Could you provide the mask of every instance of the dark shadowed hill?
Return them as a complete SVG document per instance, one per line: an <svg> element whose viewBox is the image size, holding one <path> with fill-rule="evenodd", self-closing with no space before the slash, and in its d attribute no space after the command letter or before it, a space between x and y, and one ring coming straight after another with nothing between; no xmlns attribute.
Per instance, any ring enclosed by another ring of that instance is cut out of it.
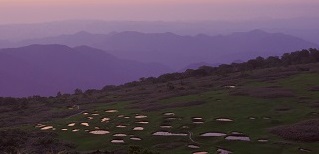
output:
<svg viewBox="0 0 319 154"><path fill-rule="evenodd" d="M41 44L53 44L51 43L64 44L70 46L86 45L105 50L118 57L145 62L158 62L175 68L179 70L192 63L204 62L209 63L228 63L238 59L245 60L259 56L279 55L285 52L289 52L306 48L316 48L318 45L293 36L280 33L270 33L260 30L254 30L247 32L239 32L228 35L211 36L202 34L194 36L183 36L170 33L144 33L128 31L129 32L111 33L106 35L98 34L91 34L86 32L82 32L71 35L62 35L57 37L53 37L26 41L20 43L20 45L25 45L38 43Z"/></svg>
<svg viewBox="0 0 319 154"><path fill-rule="evenodd" d="M151 76L155 76L171 71L168 67L152 63L147 64L141 63L135 61L118 59L118 58L103 51L96 49L84 46L72 48L62 45L32 45L27 47L4 49L0 50L0 70L1 74L0 79L0 96L19 96L42 95L55 95L58 91L65 92L71 92L77 88L83 89L96 88L101 88L108 84L118 84L139 79L140 77Z"/></svg>

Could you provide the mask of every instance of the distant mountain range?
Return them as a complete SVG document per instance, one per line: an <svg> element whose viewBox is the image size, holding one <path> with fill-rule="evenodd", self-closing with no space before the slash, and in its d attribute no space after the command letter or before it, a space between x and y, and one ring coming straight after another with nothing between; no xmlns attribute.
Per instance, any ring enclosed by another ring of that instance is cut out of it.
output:
<svg viewBox="0 0 319 154"><path fill-rule="evenodd" d="M91 20L74 20L58 21L43 23L17 24L0 25L0 39L13 41L14 40L22 40L62 35L63 34L72 34L81 31L86 31L92 33L105 34L113 32L136 31L146 33L156 33L171 32L180 35L195 35L200 33L209 35L228 34L235 32L240 32L249 31L253 29L260 29L274 33L283 33L295 36L315 43L319 43L319 19L315 17L299 17L297 18L283 19L261 18L248 20L232 21L221 21L216 20L210 21L113 21Z"/></svg>
<svg viewBox="0 0 319 154"><path fill-rule="evenodd" d="M85 46L71 48L63 45L31 45L25 47L4 49L0 50L0 96L22 96L41 95L46 96L51 95L55 95L58 91L72 93L74 89L79 88L84 90L92 88L101 88L106 85L111 84L120 84L130 81L137 80L141 77L150 76L155 76L172 71L167 67L159 64L151 63L142 63L130 60L126 60L120 59L104 51L97 49Z"/></svg>
<svg viewBox="0 0 319 154"><path fill-rule="evenodd" d="M52 37L37 39L23 41L14 45L17 46L23 46L33 44L61 44L71 46L73 47L81 45L85 45L105 50L114 55L121 58L134 60L144 62L155 62L167 65L177 70L179 70L190 64L199 62L214 63L229 63L238 59L245 60L259 56L279 55L285 52L289 52L306 48L318 48L319 45L296 37L280 33L270 33L260 30L255 30L247 32L238 32L227 35L222 35L212 36L201 34L194 36L184 36L171 33L143 33L130 31L117 33L103 34L93 34L86 32L81 32L70 35L63 35Z"/></svg>
<svg viewBox="0 0 319 154"><path fill-rule="evenodd" d="M0 50L0 96L7 96L54 95L59 91L69 93L78 88L85 90L93 88L98 89L109 84L119 84L135 80L141 77L156 76L169 72L176 71L183 71L190 68L194 69L204 65L214 66L223 63L231 63L235 60L243 61L260 56L281 55L282 53L294 51L307 48L319 48L317 44L292 36L280 33L270 33L260 30L255 30L247 32L239 32L228 35L223 35L211 36L203 34L192 36L185 36L172 33L145 33L130 31L117 33L101 34L93 34L86 32L36 39L32 39L16 42L12 42L4 40L0 41L0 47L12 47Z"/></svg>

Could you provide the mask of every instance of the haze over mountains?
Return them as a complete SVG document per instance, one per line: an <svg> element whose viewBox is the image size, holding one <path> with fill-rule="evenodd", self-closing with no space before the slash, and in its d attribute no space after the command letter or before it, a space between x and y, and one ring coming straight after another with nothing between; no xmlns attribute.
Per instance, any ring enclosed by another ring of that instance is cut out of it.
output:
<svg viewBox="0 0 319 154"><path fill-rule="evenodd" d="M270 33L260 30L255 30L247 32L238 32L227 35L223 35L211 36L203 34L192 36L179 35L172 33L144 33L129 31L117 33L101 34L93 34L86 32L81 32L69 35L62 35L54 37L22 41L16 44L16 46L24 46L32 44L61 44L73 47L83 45L85 45L100 49L105 50L114 55L121 58L134 60L142 62L155 62L163 64L175 69L175 70L179 70L190 64L199 62L214 63L230 63L237 59L245 60L259 56L279 55L283 53L308 48L315 48L319 46L314 43L292 36L280 33Z"/></svg>
<svg viewBox="0 0 319 154"><path fill-rule="evenodd" d="M249 31L253 29L259 29L274 33L283 33L301 38L319 44L319 19L314 17L313 18L307 17L298 17L300 18L278 19L266 18L236 21L157 21L113 21L91 20L73 20L59 21L44 23L18 24L0 25L0 39L14 41L55 36L65 34L72 34L81 31L86 31L90 33L106 34L111 32L136 31L146 33L156 33L171 32L180 35L196 35L200 33L210 35L229 34L235 32L240 32Z"/></svg>
<svg viewBox="0 0 319 154"><path fill-rule="evenodd" d="M188 69L194 69L202 65L216 66L223 63L231 63L235 61L243 61L260 56L275 56L287 52L310 48L319 48L316 35L319 31L315 25L318 21L307 19L289 19L276 22L272 20L261 20L257 22L213 22L209 21L203 22L132 22L76 21L67 21L38 24L4 25L0 26L0 48L12 48L0 50L0 96L6 96L55 95L58 91L70 93L77 88L85 90L90 88L99 89L108 84L119 84L138 79L142 77L155 76L174 71L184 71ZM297 21L308 21L302 24ZM250 29L261 28L254 30Z"/></svg>
<svg viewBox="0 0 319 154"><path fill-rule="evenodd" d="M74 89L79 88L84 90L92 88L101 88L106 85L111 84L120 84L130 81L137 80L141 77L146 76L156 76L171 71L169 68L162 65L151 63L147 64L129 60L120 59L112 55L100 50L85 46L83 46L72 48L62 45L33 45L19 48L4 49L0 50L0 70L1 74L0 79L0 96L14 96L19 97L24 96L39 95L43 96L54 95L59 91L64 92L73 93Z"/></svg>

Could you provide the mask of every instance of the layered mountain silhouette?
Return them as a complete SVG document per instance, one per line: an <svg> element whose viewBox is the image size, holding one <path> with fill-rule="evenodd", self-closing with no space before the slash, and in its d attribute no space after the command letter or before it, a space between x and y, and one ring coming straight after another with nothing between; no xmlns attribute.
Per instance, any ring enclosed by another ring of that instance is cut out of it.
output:
<svg viewBox="0 0 319 154"><path fill-rule="evenodd" d="M223 63L230 63L236 60L245 60L259 56L280 55L285 52L289 52L307 48L318 48L318 45L293 36L280 33L270 33L259 30L233 33L229 35L225 35L211 36L203 34L192 36L183 36L172 33L144 33L128 31L126 32L103 34L93 34L86 32L80 32L75 34L29 40L14 43L7 41L0 41L0 45L15 47L15 48L0 49L0 96L19 96L42 95L55 95L58 91L65 92L71 92L77 88L83 89L100 88L109 84L119 84L137 79L141 77L155 76L172 71L170 67L177 71L198 67L203 64L208 65Z"/></svg>
<svg viewBox="0 0 319 154"><path fill-rule="evenodd" d="M127 31L137 31L147 33L153 33L172 32L181 35L195 35L201 33L210 35L227 34L238 31L248 31L254 29L260 29L265 30L268 32L277 32L292 35L312 42L319 43L319 29L317 25L319 25L319 17L297 17L299 18L281 19L263 18L238 21L224 21L220 20L208 21L114 21L92 20L70 20L28 24L18 24L0 25L0 39L6 39L11 41L18 40L22 40L62 35L63 34L72 34L81 31L86 31L92 33L105 34L116 31L118 32Z"/></svg>
<svg viewBox="0 0 319 154"><path fill-rule="evenodd" d="M260 30L255 30L247 32L239 32L228 35L208 36L210 35L201 34L194 36L183 36L170 33L144 33L128 31L126 32L105 34L93 34L85 32L80 32L75 34L31 40L20 42L20 46L31 44L62 44L72 46L86 45L105 50L118 57L135 60L143 62L156 62L164 64L174 68L178 70L190 64L199 62L214 63L229 63L236 59L246 60L258 56L280 55L280 54L306 48L317 48L318 45L293 36L280 33L270 33Z"/></svg>
<svg viewBox="0 0 319 154"><path fill-rule="evenodd" d="M150 76L155 76L172 71L167 67L159 64L151 63L142 63L130 60L126 60L120 59L104 51L86 46L81 46L72 48L62 45L31 45L26 47L2 49L0 51L0 96L22 96L41 95L45 96L57 94L58 91L71 93L74 89L79 88L83 90L94 88L101 88L106 85L111 84L119 84L133 80L137 80L141 77Z"/></svg>

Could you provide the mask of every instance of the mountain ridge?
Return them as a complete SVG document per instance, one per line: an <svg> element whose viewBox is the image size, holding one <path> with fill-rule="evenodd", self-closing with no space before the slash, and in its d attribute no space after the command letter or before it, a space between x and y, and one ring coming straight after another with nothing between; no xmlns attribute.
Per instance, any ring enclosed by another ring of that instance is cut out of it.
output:
<svg viewBox="0 0 319 154"><path fill-rule="evenodd" d="M0 96L26 96L35 95L50 96L55 95L58 91L71 93L74 89L79 88L84 90L94 88L100 88L111 83L116 85L130 81L137 80L141 77L150 76L155 76L172 71L171 69L165 66L158 64L146 64L130 60L120 59L99 49L83 46L73 48L63 45L53 45L33 45L17 48L0 49L0 59L5 59L0 62L0 69L3 74L0 78Z"/></svg>
<svg viewBox="0 0 319 154"><path fill-rule="evenodd" d="M44 44L50 44L54 43L67 45L72 47L81 45L85 45L100 49L109 51L112 54L121 58L134 60L144 62L155 62L167 65L178 70L192 63L204 62L209 63L229 63L236 59L240 59L245 60L259 56L279 55L285 52L293 51L308 48L318 48L319 45L290 35L279 33L270 33L257 29L246 32L238 32L227 35L221 35L211 36L203 34L193 36L185 35L179 35L172 33L144 33L133 31L116 32L108 34L91 34L83 31L72 35L62 35L60 36L20 42L20 46L39 43Z"/></svg>

